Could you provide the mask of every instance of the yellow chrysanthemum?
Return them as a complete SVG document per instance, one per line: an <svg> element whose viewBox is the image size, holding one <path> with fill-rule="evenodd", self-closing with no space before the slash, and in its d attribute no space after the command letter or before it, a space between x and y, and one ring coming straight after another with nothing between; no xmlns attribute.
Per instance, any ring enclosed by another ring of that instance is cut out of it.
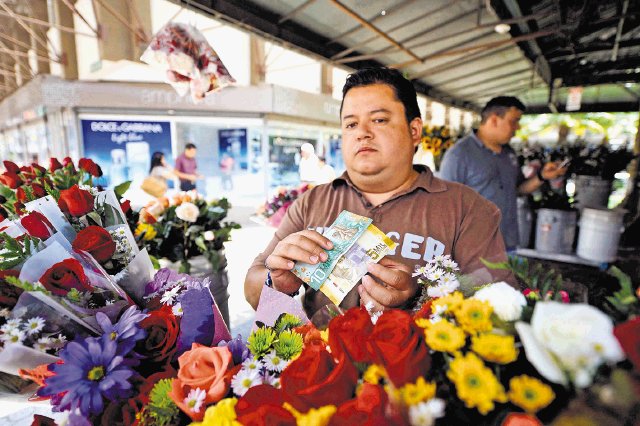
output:
<svg viewBox="0 0 640 426"><path fill-rule="evenodd" d="M517 360L518 352L515 346L515 341L513 335L499 335L491 333L487 333L485 334L481 334L472 338L472 344L471 349L483 358L484 360L501 364L507 364Z"/></svg>
<svg viewBox="0 0 640 426"><path fill-rule="evenodd" d="M463 330L446 320L442 320L430 325L425 329L425 338L428 346L435 351L452 353L464 346L466 337Z"/></svg>
<svg viewBox="0 0 640 426"><path fill-rule="evenodd" d="M436 383L426 382L423 377L419 377L415 383L408 383L398 390L400 398L406 406L410 406L415 405L421 402L431 399L435 396L436 388Z"/></svg>
<svg viewBox="0 0 640 426"><path fill-rule="evenodd" d="M380 380L386 377L386 373L385 369L381 366L376 364L371 364L363 374L363 378L364 382L376 385L379 384Z"/></svg>
<svg viewBox="0 0 640 426"><path fill-rule="evenodd" d="M297 426L324 426L328 425L331 418L337 410L336 406L332 405L323 406L316 409L312 408L306 413L301 413L288 403L285 402L283 407L291 413L296 419Z"/></svg>
<svg viewBox="0 0 640 426"><path fill-rule="evenodd" d="M520 407L529 413L533 414L549 405L554 400L555 395L551 387L539 380L525 375L521 375L511 379L509 383L509 398L512 403Z"/></svg>
<svg viewBox="0 0 640 426"><path fill-rule="evenodd" d="M472 408L476 407L481 414L485 415L494 409L494 401L504 403L508 400L502 385L497 379L490 369L485 366L481 359L471 352L463 356L459 354L450 364L450 368L447 372L447 377L455 384L458 397L463 401L468 408Z"/></svg>
<svg viewBox="0 0 640 426"><path fill-rule="evenodd" d="M136 237L141 236L139 235L144 234L143 236L143 240L147 241L151 240L156 237L157 233L155 229L152 225L144 223L139 223L134 233Z"/></svg>
<svg viewBox="0 0 640 426"><path fill-rule="evenodd" d="M487 302L476 299L465 299L460 306L455 312L455 316L458 323L467 333L474 334L479 332L490 331L493 327L491 319L491 314L493 310L492 306Z"/></svg>
<svg viewBox="0 0 640 426"><path fill-rule="evenodd" d="M237 419L235 408L237 402L237 398L227 398L218 402L216 405L208 407L206 411L202 422L195 422L191 423L191 426L242 426L236 419Z"/></svg>
<svg viewBox="0 0 640 426"><path fill-rule="evenodd" d="M464 298L461 292L456 291L443 297L434 300L432 304L432 312L438 312L438 310L445 310L448 312L455 312L461 305L464 300Z"/></svg>

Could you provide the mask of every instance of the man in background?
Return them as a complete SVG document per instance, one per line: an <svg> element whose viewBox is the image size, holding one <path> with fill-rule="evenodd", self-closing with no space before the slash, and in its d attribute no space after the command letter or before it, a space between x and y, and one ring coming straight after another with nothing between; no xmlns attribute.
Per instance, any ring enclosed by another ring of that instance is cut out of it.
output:
<svg viewBox="0 0 640 426"><path fill-rule="evenodd" d="M464 184L472 188L499 208L502 214L500 228L508 252L514 250L518 244L517 196L531 193L539 188L545 181L554 179L565 174L567 169L554 162L547 163L531 178L525 179L519 167L517 156L512 148L508 144L519 128L519 121L526 108L520 100L514 97L502 96L491 99L481 111L481 122L477 131L471 133L459 141L444 154L439 176L443 179Z"/></svg>
<svg viewBox="0 0 640 426"><path fill-rule="evenodd" d="M300 181L303 183L314 183L317 179L319 173L320 167L319 159L315 152L314 146L310 143L304 143L300 148L300 160L299 167Z"/></svg>
<svg viewBox="0 0 640 426"><path fill-rule="evenodd" d="M191 143L186 143L184 152L176 159L175 166L175 171L179 178L181 191L188 191L196 188L195 182L203 177L202 175L197 173L197 162L195 158L197 151L195 144Z"/></svg>

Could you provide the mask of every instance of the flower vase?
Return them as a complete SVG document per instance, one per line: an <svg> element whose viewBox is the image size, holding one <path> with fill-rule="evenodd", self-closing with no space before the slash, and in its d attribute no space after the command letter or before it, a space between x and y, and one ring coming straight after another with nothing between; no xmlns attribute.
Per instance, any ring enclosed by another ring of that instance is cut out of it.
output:
<svg viewBox="0 0 640 426"><path fill-rule="evenodd" d="M217 270L214 270L212 265L204 255L197 256L187 259L191 267L189 275L199 278L210 278L210 289L213 297L224 320L228 329L230 324L228 303L229 295L227 288L229 283L227 271L227 261L223 250L220 251L220 261ZM178 271L180 267L180 261L172 262L166 259L159 259L161 267L165 267L173 270Z"/></svg>

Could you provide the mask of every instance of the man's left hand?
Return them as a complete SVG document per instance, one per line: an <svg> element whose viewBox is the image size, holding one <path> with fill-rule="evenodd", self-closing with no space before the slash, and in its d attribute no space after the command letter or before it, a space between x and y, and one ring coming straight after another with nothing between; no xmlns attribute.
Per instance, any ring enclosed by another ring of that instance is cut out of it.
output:
<svg viewBox="0 0 640 426"><path fill-rule="evenodd" d="M400 307L406 304L407 301L414 296L417 290L417 284L412 278L410 268L405 265L386 258L384 258L377 264L369 264L368 269L369 275L365 275L362 279L362 283L358 288L362 307L373 304L373 306L371 310L375 312L387 309Z"/></svg>

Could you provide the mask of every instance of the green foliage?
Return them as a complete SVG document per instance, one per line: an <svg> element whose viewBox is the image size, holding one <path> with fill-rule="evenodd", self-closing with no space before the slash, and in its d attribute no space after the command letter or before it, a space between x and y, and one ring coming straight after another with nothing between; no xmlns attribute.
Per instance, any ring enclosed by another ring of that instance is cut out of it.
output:
<svg viewBox="0 0 640 426"><path fill-rule="evenodd" d="M22 244L4 232L0 234L0 241L4 246L4 251L0 255L0 270L5 270L10 269L18 265L30 257L39 243L39 239L26 235L22 241Z"/></svg>
<svg viewBox="0 0 640 426"><path fill-rule="evenodd" d="M249 349L253 355L257 358L264 355L269 352L271 348L277 337L275 331L270 328L266 327L261 327L254 331L249 337L247 341Z"/></svg>
<svg viewBox="0 0 640 426"><path fill-rule="evenodd" d="M20 280L16 277L9 276L4 278L4 281L16 287L20 288L25 291L39 291L45 293L49 293L40 283L36 282L37 283L32 283L25 281Z"/></svg>
<svg viewBox="0 0 640 426"><path fill-rule="evenodd" d="M296 316L288 313L284 313L279 316L274 325L274 328L277 333L281 333L286 330L290 330L301 325L302 325L302 321Z"/></svg>
<svg viewBox="0 0 640 426"><path fill-rule="evenodd" d="M131 181L127 181L118 185L114 188L114 192L118 200L122 199L122 198L124 194L130 187L132 182Z"/></svg>
<svg viewBox="0 0 640 426"><path fill-rule="evenodd" d="M276 355L286 360L290 360L301 352L303 347L303 339L302 335L291 330L287 330L280 333L277 340L273 346L276 352Z"/></svg>
<svg viewBox="0 0 640 426"><path fill-rule="evenodd" d="M142 412L140 424L144 425L165 426L175 424L180 413L179 409L167 394L171 391L173 379L163 379L156 383L150 393L149 402L144 408Z"/></svg>
<svg viewBox="0 0 640 426"><path fill-rule="evenodd" d="M51 187L47 181L45 179L44 183L44 187L47 194L54 198L56 202L58 202L60 198L60 191L56 189Z"/></svg>
<svg viewBox="0 0 640 426"><path fill-rule="evenodd" d="M640 303L634 291L630 277L613 265L608 272L616 278L617 278L620 284L621 288L611 296L606 298L614 310L620 315L627 318L640 312Z"/></svg>
<svg viewBox="0 0 640 426"><path fill-rule="evenodd" d="M532 290L538 290L540 295L544 298L548 292L552 292L552 299L559 301L561 297L559 293L563 286L563 277L553 269L548 269L538 262L530 263L526 258L522 258L515 256L510 256L508 261L496 263L481 259L482 263L490 269L499 270L510 270L518 280L521 288L528 288Z"/></svg>

